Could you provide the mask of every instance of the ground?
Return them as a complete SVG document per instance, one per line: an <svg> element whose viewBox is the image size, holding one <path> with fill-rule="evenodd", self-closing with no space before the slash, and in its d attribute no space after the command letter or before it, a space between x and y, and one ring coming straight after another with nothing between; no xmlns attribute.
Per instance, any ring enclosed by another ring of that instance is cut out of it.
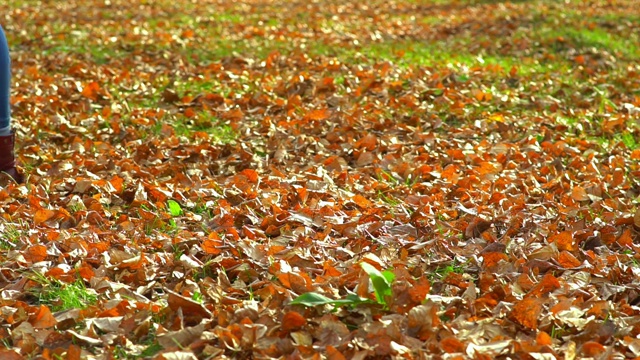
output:
<svg viewBox="0 0 640 360"><path fill-rule="evenodd" d="M640 356L640 212L636 211L640 197L640 18L635 0L554 1L406 0L340 1L83 0L55 1L14 0L0 4L13 62L12 104L20 164L27 176L26 184L5 183L0 192L0 358L68 359L347 358L616 358Z"/></svg>

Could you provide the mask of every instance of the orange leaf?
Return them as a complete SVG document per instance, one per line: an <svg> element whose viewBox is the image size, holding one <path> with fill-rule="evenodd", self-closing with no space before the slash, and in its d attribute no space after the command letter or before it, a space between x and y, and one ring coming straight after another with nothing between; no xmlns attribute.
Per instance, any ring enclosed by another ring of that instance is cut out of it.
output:
<svg viewBox="0 0 640 360"><path fill-rule="evenodd" d="M195 33L192 29L185 29L181 34L181 38L185 39L189 39L194 37Z"/></svg>
<svg viewBox="0 0 640 360"><path fill-rule="evenodd" d="M542 310L542 300L534 297L526 297L515 305L512 310L510 316L514 321L525 327L533 330L537 329L538 322L538 318Z"/></svg>
<svg viewBox="0 0 640 360"><path fill-rule="evenodd" d="M79 268L78 269L78 273L82 279L89 280L95 276L95 274L92 267L91 267L87 265L84 265Z"/></svg>
<svg viewBox="0 0 640 360"><path fill-rule="evenodd" d="M281 282L284 287L300 293L302 292L311 291L310 280L306 274L285 273L277 274L277 279Z"/></svg>
<svg viewBox="0 0 640 360"><path fill-rule="evenodd" d="M319 109L310 111L306 116L309 120L315 121L319 121L327 119L330 115L330 111L326 108L324 109Z"/></svg>
<svg viewBox="0 0 640 360"><path fill-rule="evenodd" d="M55 211L42 208L37 210L34 216L34 223L37 225L41 224L49 220L54 217L57 213L56 211Z"/></svg>
<svg viewBox="0 0 640 360"><path fill-rule="evenodd" d="M82 357L82 351L81 347L77 345L71 344L68 349L66 354L65 359L70 360L80 360Z"/></svg>
<svg viewBox="0 0 640 360"><path fill-rule="evenodd" d="M602 344L592 341L591 341L584 343L582 346L582 354L586 357L594 358L599 357L599 355L603 353L606 349Z"/></svg>
<svg viewBox="0 0 640 360"><path fill-rule="evenodd" d="M535 295L539 295L546 294L560 287L560 284L557 278L552 275L551 273L547 273L538 284L535 285L533 289L529 292L528 296Z"/></svg>
<svg viewBox="0 0 640 360"><path fill-rule="evenodd" d="M571 198L576 201L586 201L590 200L590 199L585 189L579 186L575 186L572 191Z"/></svg>
<svg viewBox="0 0 640 360"><path fill-rule="evenodd" d="M355 147L359 149L365 149L369 151L374 151L377 145L377 137L373 134L368 134L356 142Z"/></svg>
<svg viewBox="0 0 640 360"><path fill-rule="evenodd" d="M594 315L598 317L603 317L607 315L608 314L609 306L608 302L606 301L600 300L602 301L597 301L593 303L592 307L587 312L588 315Z"/></svg>
<svg viewBox="0 0 640 360"><path fill-rule="evenodd" d="M57 231L51 231L47 233L46 236L47 241L53 241L57 240L60 236L60 233Z"/></svg>
<svg viewBox="0 0 640 360"><path fill-rule="evenodd" d="M627 228L616 241L620 246L627 247L632 247L633 243L633 239L630 228Z"/></svg>
<svg viewBox="0 0 640 360"><path fill-rule="evenodd" d="M48 307L42 304L38 309L36 313L30 316L29 321L34 328L39 329L44 329L52 327L56 325L57 321L53 315Z"/></svg>
<svg viewBox="0 0 640 360"><path fill-rule="evenodd" d="M422 303L427 297L429 293L431 284L428 279L423 277L416 283L411 286L408 291L412 301L416 303Z"/></svg>
<svg viewBox="0 0 640 360"><path fill-rule="evenodd" d="M118 264L118 267L122 269L126 269L137 270L141 268L146 264L148 263L147 257L144 252L139 255L122 261Z"/></svg>
<svg viewBox="0 0 640 360"><path fill-rule="evenodd" d="M114 177L110 180L109 181L116 191L116 193L120 193L123 191L124 187L124 179L116 175L115 177Z"/></svg>
<svg viewBox="0 0 640 360"><path fill-rule="evenodd" d="M553 315L556 315L562 311L566 311L570 309L573 305L573 299L571 298L564 298L551 307L549 310Z"/></svg>
<svg viewBox="0 0 640 360"><path fill-rule="evenodd" d="M284 331L288 331L295 330L300 328L306 324L306 319L299 313L294 311L290 311L283 316L281 328Z"/></svg>
<svg viewBox="0 0 640 360"><path fill-rule="evenodd" d="M453 183L457 183L459 177L458 172L458 168L455 164L450 164L443 170L441 174L441 178L449 182Z"/></svg>
<svg viewBox="0 0 640 360"><path fill-rule="evenodd" d="M448 337L447 337L440 341L440 347L444 352L449 353L459 353L464 351L464 345L461 341L456 338L452 336Z"/></svg>
<svg viewBox="0 0 640 360"><path fill-rule="evenodd" d="M94 81L84 86L82 93L83 96L90 99L94 101L97 100L98 95L100 88L99 84L98 83Z"/></svg>
<svg viewBox="0 0 640 360"><path fill-rule="evenodd" d="M184 116L188 118L192 118L196 116L196 113L194 109L189 107L184 110Z"/></svg>
<svg viewBox="0 0 640 360"><path fill-rule="evenodd" d="M497 173L500 170L499 167L490 162L482 162L478 168L477 168L479 176L480 175L484 175Z"/></svg>
<svg viewBox="0 0 640 360"><path fill-rule="evenodd" d="M34 245L29 247L28 247L24 255L26 260L32 263L40 262L41 261L45 260L47 256L46 247L42 245Z"/></svg>
<svg viewBox="0 0 640 360"><path fill-rule="evenodd" d="M546 332L542 331L540 331L536 336L536 343L541 346L552 345L552 338Z"/></svg>
<svg viewBox="0 0 640 360"><path fill-rule="evenodd" d="M202 243L202 247L205 253L212 255L217 255L221 253L221 249L219 248L223 245L222 241L217 240L213 240L207 239Z"/></svg>
<svg viewBox="0 0 640 360"><path fill-rule="evenodd" d="M326 349L327 355L327 360L346 360L346 357L338 350L334 347L330 345L328 345Z"/></svg>
<svg viewBox="0 0 640 360"><path fill-rule="evenodd" d="M570 231L565 231L553 235L548 238L548 242L555 242L559 250L564 250L571 251L575 250L574 244L573 233Z"/></svg>
<svg viewBox="0 0 640 360"><path fill-rule="evenodd" d="M483 263L486 268L490 268L494 266L501 260L508 260L508 258L506 254L499 252L488 252L482 254L483 259Z"/></svg>
<svg viewBox="0 0 640 360"><path fill-rule="evenodd" d="M368 199L361 195L355 195L352 199L352 201L356 203L356 205L357 205L362 208L368 208L372 203Z"/></svg>
<svg viewBox="0 0 640 360"><path fill-rule="evenodd" d="M52 268L45 273L45 276L56 279L61 280L61 278L67 273L62 268L58 267L53 267L55 268Z"/></svg>
<svg viewBox="0 0 640 360"><path fill-rule="evenodd" d="M255 170L249 169L245 169L240 172L240 174L245 176L248 180L249 182L253 183L257 183L258 181L258 174Z"/></svg>
<svg viewBox="0 0 640 360"><path fill-rule="evenodd" d="M565 250L561 252L558 258L558 262L562 267L567 268L572 268L577 267L581 265L581 263L574 255L569 252Z"/></svg>

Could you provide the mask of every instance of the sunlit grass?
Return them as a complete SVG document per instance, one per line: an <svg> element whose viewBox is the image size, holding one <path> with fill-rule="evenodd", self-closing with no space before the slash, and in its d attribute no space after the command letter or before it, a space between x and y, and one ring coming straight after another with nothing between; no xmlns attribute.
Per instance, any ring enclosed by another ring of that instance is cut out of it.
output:
<svg viewBox="0 0 640 360"><path fill-rule="evenodd" d="M48 306L54 311L73 309L82 309L97 302L98 296L95 290L86 288L81 279L71 283L64 283L58 280L49 278L39 273L35 273L33 279L40 284L40 287L31 291L37 298L39 303Z"/></svg>

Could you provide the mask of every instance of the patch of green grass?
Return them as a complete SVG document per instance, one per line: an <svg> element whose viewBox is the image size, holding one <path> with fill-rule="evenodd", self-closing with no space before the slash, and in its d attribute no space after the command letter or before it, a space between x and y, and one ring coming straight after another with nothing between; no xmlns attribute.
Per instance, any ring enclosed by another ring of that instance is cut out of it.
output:
<svg viewBox="0 0 640 360"><path fill-rule="evenodd" d="M615 54L621 54L630 58L638 58L638 48L635 43L628 38L622 38L614 35L600 28L588 29L569 28L564 28L556 29L550 33L566 39L580 48L589 48L604 49Z"/></svg>
<svg viewBox="0 0 640 360"><path fill-rule="evenodd" d="M532 26L528 28L522 28L515 32L513 36L514 39L529 39L535 43L546 44L544 48L552 50L557 53L560 53L570 49L574 49L578 51L586 51L591 49L608 51L613 54L621 55L629 59L637 59L640 55L637 43L638 39L638 34L626 34L629 36L622 36L610 31L596 26L587 28L579 19L563 18L559 19L552 16L546 16L538 14Z"/></svg>
<svg viewBox="0 0 640 360"><path fill-rule="evenodd" d="M630 150L634 150L638 148L638 144L636 140L635 141L635 136L628 132L625 132L620 135L621 136L621 140Z"/></svg>
<svg viewBox="0 0 640 360"><path fill-rule="evenodd" d="M15 224L5 223L4 228L0 236L0 249L9 250L14 248L18 242L21 235L21 232Z"/></svg>
<svg viewBox="0 0 640 360"><path fill-rule="evenodd" d="M61 44L54 44L42 51L42 55L49 56L56 54L74 54L82 56L91 61L97 64L107 64L113 59L121 59L130 56L131 52L129 51L125 51L119 44L105 45L101 45L84 42L76 43L72 41L68 41Z"/></svg>
<svg viewBox="0 0 640 360"><path fill-rule="evenodd" d="M547 64L540 63L537 59L517 57L521 54L496 54L484 48L470 49L469 43L476 40L461 38L446 42L442 41L410 40L375 42L359 46L342 47L330 46L320 43L311 43L307 45L311 54L337 57L342 63L376 63L382 61L390 61L403 68L419 66L443 67L448 65L474 67L496 65L500 67L504 73L508 73L512 67L517 67L519 75L524 75L536 73L547 74L570 69L570 64L560 61Z"/></svg>
<svg viewBox="0 0 640 360"><path fill-rule="evenodd" d="M398 199L392 196L385 195L382 191L378 191L378 199L391 206L397 206L401 204L403 202Z"/></svg>
<svg viewBox="0 0 640 360"><path fill-rule="evenodd" d="M160 351L164 349L162 346L156 342L155 342L151 344L141 352L140 357L141 358L145 358L152 357Z"/></svg>
<svg viewBox="0 0 640 360"><path fill-rule="evenodd" d="M628 131L623 131L622 133L618 133L611 136L585 136L586 140L590 141L597 144L601 147L601 151L604 152L611 150L611 148L621 143L625 145L629 150L634 150L640 147L637 140L633 133Z"/></svg>
<svg viewBox="0 0 640 360"><path fill-rule="evenodd" d="M54 279L50 279L39 273L35 273L34 280L41 284L40 288L34 291L34 295L36 295L40 304L48 305L52 311L59 311L71 309L82 309L97 302L98 298L98 294L92 289L87 289L81 279L71 283L64 283Z"/></svg>
<svg viewBox="0 0 640 360"><path fill-rule="evenodd" d="M237 134L230 125L222 123L223 122L207 112L199 112L193 119L184 118L180 118L172 124L177 135L180 136L191 137L194 132L203 132L209 134L210 138L210 141L220 144L229 144L237 138Z"/></svg>
<svg viewBox="0 0 640 360"><path fill-rule="evenodd" d="M201 266L199 270L194 270L193 277L194 281L198 282L208 277L213 277L214 273L210 266L212 262L213 261L209 261L207 262Z"/></svg>
<svg viewBox="0 0 640 360"><path fill-rule="evenodd" d="M196 203L192 210L193 213L205 217L206 219L210 219L213 218L214 214L214 209L216 205L216 201L210 201L202 202L202 201Z"/></svg>
<svg viewBox="0 0 640 360"><path fill-rule="evenodd" d="M195 291L192 296L192 300L193 300L199 303L202 303L204 299L204 297L202 293Z"/></svg>
<svg viewBox="0 0 640 360"><path fill-rule="evenodd" d="M445 265L441 265L436 268L432 274L432 279L443 279L447 277L450 273L464 274L465 272L463 267L454 260L451 264Z"/></svg>
<svg viewBox="0 0 640 360"><path fill-rule="evenodd" d="M112 354L114 359L129 360L133 360L150 358L157 354L159 351L164 350L162 346L156 342L153 342L138 354L137 353L133 353L125 347L120 345L114 347L113 354Z"/></svg>
<svg viewBox="0 0 640 360"><path fill-rule="evenodd" d="M213 15L213 19L220 22L230 23L235 24L239 24L247 21L247 17L240 14L235 13L231 12L221 12L223 13L218 13Z"/></svg>

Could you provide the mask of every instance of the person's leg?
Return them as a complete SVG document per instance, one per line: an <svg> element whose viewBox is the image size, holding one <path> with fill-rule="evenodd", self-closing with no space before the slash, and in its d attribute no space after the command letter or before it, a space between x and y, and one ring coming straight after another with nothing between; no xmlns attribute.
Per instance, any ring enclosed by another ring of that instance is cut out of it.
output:
<svg viewBox="0 0 640 360"><path fill-rule="evenodd" d="M4 32L0 25L0 171L8 175L19 183L23 182L23 176L17 171L14 151L15 135L11 129L10 93L11 73L11 63L8 45Z"/></svg>
<svg viewBox="0 0 640 360"><path fill-rule="evenodd" d="M11 70L11 63L8 45L3 29L0 24L0 136L4 135L8 135L11 133L10 124L11 115L10 104L10 92Z"/></svg>

